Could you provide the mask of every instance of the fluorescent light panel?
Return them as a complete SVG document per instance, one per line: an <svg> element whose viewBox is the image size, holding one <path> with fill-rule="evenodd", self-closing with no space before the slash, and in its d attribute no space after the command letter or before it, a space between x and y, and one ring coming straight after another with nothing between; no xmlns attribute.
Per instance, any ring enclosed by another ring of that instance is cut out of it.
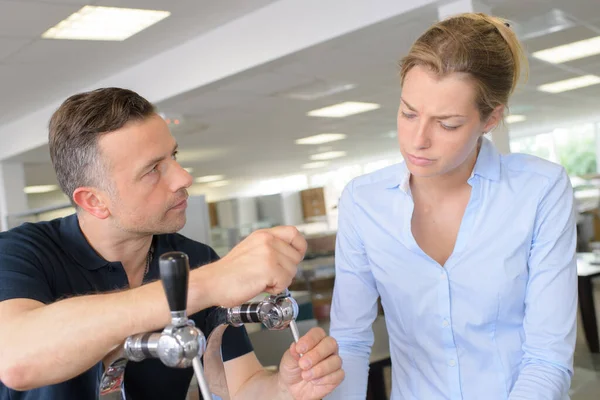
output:
<svg viewBox="0 0 600 400"><path fill-rule="evenodd" d="M41 35L45 39L54 39L87 40L122 41L168 17L171 12L163 11L123 8L91 6L85 6Z"/></svg>
<svg viewBox="0 0 600 400"><path fill-rule="evenodd" d="M342 157L346 156L346 152L344 151L331 151L327 152L321 153L311 155L310 159L317 161L333 159Z"/></svg>
<svg viewBox="0 0 600 400"><path fill-rule="evenodd" d="M569 79L546 84L539 86L538 90L545 92L552 93L559 93L567 91L581 88L589 86L600 83L600 77L593 75L586 75L578 77Z"/></svg>
<svg viewBox="0 0 600 400"><path fill-rule="evenodd" d="M365 112L373 110L380 108L379 104L372 103L356 102L344 102L319 109L313 110L307 113L308 116L320 117L341 118L356 114Z"/></svg>
<svg viewBox="0 0 600 400"><path fill-rule="evenodd" d="M208 186L213 187L221 187L229 185L229 181L225 180L221 180L221 181L212 182L208 184Z"/></svg>
<svg viewBox="0 0 600 400"><path fill-rule="evenodd" d="M563 63L575 60L600 54L600 36L595 37L575 42L555 47L539 51L533 53L532 56L538 59L554 64Z"/></svg>
<svg viewBox="0 0 600 400"><path fill-rule="evenodd" d="M289 93L285 96L289 98L309 101L339 93L350 90L357 86L354 84L345 84L337 85L333 86L324 84L318 84L305 88L305 90L299 90Z"/></svg>
<svg viewBox="0 0 600 400"><path fill-rule="evenodd" d="M345 139L347 136L341 133L324 133L296 140L295 143L301 145L316 145L336 141Z"/></svg>
<svg viewBox="0 0 600 400"><path fill-rule="evenodd" d="M53 191L58 190L59 187L56 185L36 185L34 186L28 186L24 188L24 192L27 194L36 194L52 192Z"/></svg>
<svg viewBox="0 0 600 400"><path fill-rule="evenodd" d="M198 183L206 183L218 181L225 179L223 175L207 175L209 176L200 177L195 179L195 182Z"/></svg>
<svg viewBox="0 0 600 400"><path fill-rule="evenodd" d="M329 163L326 161L314 161L316 162L307 163L302 165L302 168L307 169L315 169L324 167L328 165Z"/></svg>
<svg viewBox="0 0 600 400"><path fill-rule="evenodd" d="M505 118L506 122L510 124L513 123L521 122L526 120L526 117L527 116L514 114L515 115L510 115Z"/></svg>

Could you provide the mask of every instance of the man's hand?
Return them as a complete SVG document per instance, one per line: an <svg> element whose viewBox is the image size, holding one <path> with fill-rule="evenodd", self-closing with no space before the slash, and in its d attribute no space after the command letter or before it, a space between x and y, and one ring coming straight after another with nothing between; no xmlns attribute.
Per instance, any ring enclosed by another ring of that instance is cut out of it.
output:
<svg viewBox="0 0 600 400"><path fill-rule="evenodd" d="M201 268L210 274L211 293L204 293L209 295L214 305L228 307L237 306L264 292L277 294L285 290L291 283L296 274L298 265L304 257L308 243L295 227L287 226L282 226L269 229L259 230L254 232L241 242L219 261Z"/></svg>
<svg viewBox="0 0 600 400"><path fill-rule="evenodd" d="M284 355L280 364L279 375L279 384L281 389L286 392L295 400L312 400L321 399L334 390L343 380L345 375L342 369L342 361L338 354L338 346L336 340L328 336L322 328L313 328L306 335L299 339L298 343L293 343L290 348Z"/></svg>

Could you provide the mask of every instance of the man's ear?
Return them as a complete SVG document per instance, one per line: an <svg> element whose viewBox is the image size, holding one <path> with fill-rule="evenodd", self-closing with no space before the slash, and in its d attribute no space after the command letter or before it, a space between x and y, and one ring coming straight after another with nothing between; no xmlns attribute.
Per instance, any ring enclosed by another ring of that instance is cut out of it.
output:
<svg viewBox="0 0 600 400"><path fill-rule="evenodd" d="M105 193L95 188L89 187L79 187L73 193L73 198L75 203L82 209L100 219L105 219L109 217L110 213L108 205L108 199Z"/></svg>
<svg viewBox="0 0 600 400"><path fill-rule="evenodd" d="M483 130L483 132L487 133L494 129L495 128L502 122L502 118L504 113L504 105L498 105L492 112L488 118Z"/></svg>

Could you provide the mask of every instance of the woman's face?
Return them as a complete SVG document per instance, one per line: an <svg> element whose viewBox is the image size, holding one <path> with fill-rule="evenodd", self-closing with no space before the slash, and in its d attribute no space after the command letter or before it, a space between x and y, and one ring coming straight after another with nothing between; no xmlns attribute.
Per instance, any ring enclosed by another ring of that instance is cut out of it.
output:
<svg viewBox="0 0 600 400"><path fill-rule="evenodd" d="M397 119L398 137L401 152L412 175L420 177L429 177L446 175L473 161L476 154L477 142L483 133L490 131L501 119L503 107L497 107L486 120L482 121L476 105L476 91L475 86L466 74L454 73L442 78L421 66L414 66L405 76Z"/></svg>

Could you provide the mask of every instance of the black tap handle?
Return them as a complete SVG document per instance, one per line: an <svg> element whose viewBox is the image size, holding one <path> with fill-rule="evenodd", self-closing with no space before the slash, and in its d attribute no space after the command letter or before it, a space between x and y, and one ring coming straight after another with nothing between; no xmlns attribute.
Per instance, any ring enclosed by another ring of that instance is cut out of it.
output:
<svg viewBox="0 0 600 400"><path fill-rule="evenodd" d="M185 311L187 307L187 301L189 277L189 259L186 253L173 251L161 255L159 261L160 274L162 282L166 295L169 306L171 312Z"/></svg>

